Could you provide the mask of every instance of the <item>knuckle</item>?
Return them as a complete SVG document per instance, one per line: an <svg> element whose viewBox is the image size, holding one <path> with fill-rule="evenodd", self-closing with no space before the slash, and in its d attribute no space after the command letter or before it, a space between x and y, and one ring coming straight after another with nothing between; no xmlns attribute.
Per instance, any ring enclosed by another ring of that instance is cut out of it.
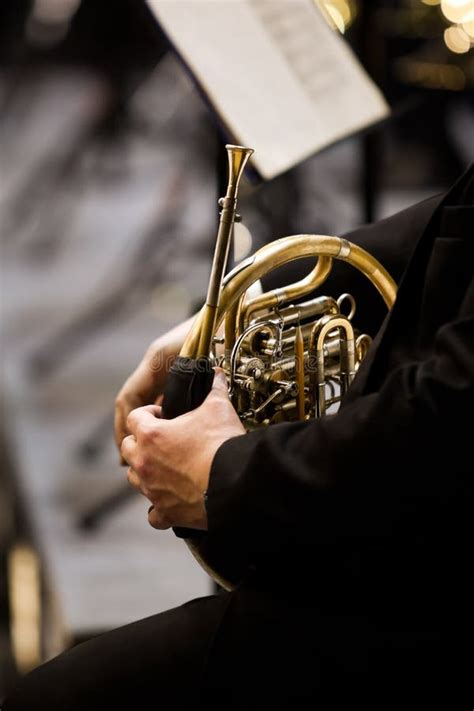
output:
<svg viewBox="0 0 474 711"><path fill-rule="evenodd" d="M150 469L149 463L147 457L141 456L136 460L134 467L135 471L142 477L148 477Z"/></svg>
<svg viewBox="0 0 474 711"><path fill-rule="evenodd" d="M153 428L144 426L141 426L137 431L137 436L141 442L141 443L145 444L150 444L155 440L156 434Z"/></svg>
<svg viewBox="0 0 474 711"><path fill-rule="evenodd" d="M122 441L120 445L120 452L123 458L126 459L131 455L130 442L128 436L123 438Z"/></svg>

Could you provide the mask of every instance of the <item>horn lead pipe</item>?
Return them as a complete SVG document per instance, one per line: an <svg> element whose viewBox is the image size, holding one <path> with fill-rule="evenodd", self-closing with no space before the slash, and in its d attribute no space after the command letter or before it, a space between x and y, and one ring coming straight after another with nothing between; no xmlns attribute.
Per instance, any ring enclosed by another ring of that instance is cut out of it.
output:
<svg viewBox="0 0 474 711"><path fill-rule="evenodd" d="M226 148L228 156L229 172L226 196L218 201L221 208L217 238L206 301L203 313L203 319L197 356L208 356L210 351L216 323L216 318L223 278L227 262L235 217L236 213L238 189L243 172L248 160L254 151L249 148L227 144Z"/></svg>

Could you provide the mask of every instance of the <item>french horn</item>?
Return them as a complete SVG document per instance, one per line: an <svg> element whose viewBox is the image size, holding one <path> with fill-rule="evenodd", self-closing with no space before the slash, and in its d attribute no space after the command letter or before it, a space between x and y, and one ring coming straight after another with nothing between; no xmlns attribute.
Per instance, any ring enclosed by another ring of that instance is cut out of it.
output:
<svg viewBox="0 0 474 711"><path fill-rule="evenodd" d="M327 295L321 290L335 260L343 260L362 272L380 294L388 310L392 307L396 296L396 284L382 265L364 249L342 238L317 234L297 234L271 242L240 263L224 277L236 212L239 183L252 149L228 144L229 177L226 196L220 199L220 222L206 303L196 318L169 377L191 376L185 380L186 404L177 410L174 388L165 389L164 416L173 416L200 403L211 386L213 366L220 366L226 374L231 400L247 431L285 421L299 421L322 416L335 408L350 386L371 343L371 335L359 332L353 321L357 306L352 294ZM200 565L224 588L231 590L244 574L241 561L225 547L225 543L214 540L210 534L180 529L177 534L183 537ZM315 265L305 278L289 285L252 296L249 289L270 272L288 263L306 257L314 257ZM190 397L192 387L197 393Z"/></svg>

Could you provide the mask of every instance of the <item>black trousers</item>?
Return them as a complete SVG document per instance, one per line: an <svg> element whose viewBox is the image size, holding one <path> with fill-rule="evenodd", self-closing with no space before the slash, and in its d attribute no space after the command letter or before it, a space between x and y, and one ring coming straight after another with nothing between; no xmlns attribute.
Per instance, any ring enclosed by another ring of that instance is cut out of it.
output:
<svg viewBox="0 0 474 711"><path fill-rule="evenodd" d="M333 588L330 595L320 597L316 587L307 587L299 599L247 587L234 593L198 599L177 608L134 623L92 639L71 649L26 676L1 707L3 711L123 711L147 709L194 709L269 710L344 709L363 704L364 709L419 709L431 707L455 709L472 708L472 688L469 655L459 642L440 632L436 610L426 610L426 602L419 600L401 608L402 594L387 611L385 601L370 599L365 607L348 587ZM420 613L425 619L417 635L414 630L420 623ZM317 586L326 588L328 579L322 578ZM460 631L460 624L453 620L453 631Z"/></svg>
<svg viewBox="0 0 474 711"><path fill-rule="evenodd" d="M23 679L17 688L2 705L2 711L85 711L113 709L170 708L207 708L202 698L204 671L214 634L229 601L226 595L195 599L182 606L139 621L91 639L75 647L36 669Z"/></svg>
<svg viewBox="0 0 474 711"><path fill-rule="evenodd" d="M27 675L2 706L2 711L116 711L154 708L193 709L313 709L315 701L324 702L323 708L338 708L329 701L341 701L349 689L354 693L354 683L367 661L366 654L353 655L358 639L366 639L367 631L365 623L349 615L327 615L317 626L311 623L306 607L288 601L287 614L276 613L271 595L262 607L266 594L247 590L242 594L224 594L194 600L182 606L142 620L94 638L71 649ZM345 638L352 638L342 656L339 642L341 627L345 628Z"/></svg>
<svg viewBox="0 0 474 711"><path fill-rule="evenodd" d="M342 674L351 687L367 660L365 653L354 658L354 646L367 636L366 622L347 614L333 614L327 609L323 617L309 612L308 605L288 599L284 602L271 593L257 590L249 586L236 592L196 599L184 605L98 636L75 647L36 669L24 678L1 707L2 711L116 711L154 708L193 709L302 709L314 707L314 701L335 693L339 699L345 687L339 683ZM342 657L339 641L342 627L348 641Z"/></svg>

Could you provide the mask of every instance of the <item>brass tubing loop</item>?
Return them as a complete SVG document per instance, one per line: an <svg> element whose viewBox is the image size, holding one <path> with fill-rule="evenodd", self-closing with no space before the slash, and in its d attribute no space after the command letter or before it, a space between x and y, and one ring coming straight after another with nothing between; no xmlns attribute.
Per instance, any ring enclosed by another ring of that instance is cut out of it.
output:
<svg viewBox="0 0 474 711"><path fill-rule="evenodd" d="M268 273L288 262L305 257L317 256L321 264L321 258L340 259L355 267L365 275L379 292L388 308L392 308L396 295L396 285L393 279L379 262L362 248L336 236L303 234L281 238L261 248L243 266L239 265L226 279L216 314L214 331L220 326L227 312L232 309L231 313L235 315L235 308L239 299L250 286ZM205 315L205 306L196 318L182 348L181 355L194 358L198 356L202 330L209 329L209 322ZM328 264L323 262L322 271L326 272ZM211 343L214 333L205 338ZM235 324L232 339L235 340Z"/></svg>
<svg viewBox="0 0 474 711"><path fill-rule="evenodd" d="M314 327L310 337L309 346L310 364L309 368L311 389L314 406L314 417L322 417L326 412L326 398L325 394L326 384L325 361L324 345L327 338L337 328L340 332L340 376L341 398L347 390L355 375L355 346L354 333L351 323L347 318L340 316L324 316Z"/></svg>

